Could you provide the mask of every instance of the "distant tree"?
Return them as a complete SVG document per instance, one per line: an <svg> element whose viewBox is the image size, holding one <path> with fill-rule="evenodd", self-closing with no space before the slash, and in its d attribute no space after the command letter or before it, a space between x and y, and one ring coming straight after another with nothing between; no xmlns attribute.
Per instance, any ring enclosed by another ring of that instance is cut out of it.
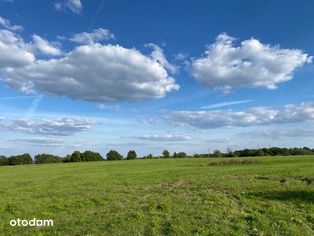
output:
<svg viewBox="0 0 314 236"><path fill-rule="evenodd" d="M4 166L10 164L8 162L8 158L4 156L0 156L0 166Z"/></svg>
<svg viewBox="0 0 314 236"><path fill-rule="evenodd" d="M258 149L256 152L256 156L265 156L265 154L263 150L262 149Z"/></svg>
<svg viewBox="0 0 314 236"><path fill-rule="evenodd" d="M114 150L111 150L107 153L106 158L107 156L107 160L122 160L123 158L123 156L118 152Z"/></svg>
<svg viewBox="0 0 314 236"><path fill-rule="evenodd" d="M153 159L155 157L151 154L147 154L149 155L143 157L143 159Z"/></svg>
<svg viewBox="0 0 314 236"><path fill-rule="evenodd" d="M178 153L174 152L173 157L174 158L183 158L187 157L187 154L184 152L180 152Z"/></svg>
<svg viewBox="0 0 314 236"><path fill-rule="evenodd" d="M222 153L218 150L217 149L215 150L214 151L212 155L214 157L222 157Z"/></svg>
<svg viewBox="0 0 314 236"><path fill-rule="evenodd" d="M33 164L33 161L30 155L30 154L27 153L25 154L14 156L12 156L8 158L8 164L11 165L18 165Z"/></svg>
<svg viewBox="0 0 314 236"><path fill-rule="evenodd" d="M81 154L79 151L74 151L71 156L71 162L81 162L82 161Z"/></svg>
<svg viewBox="0 0 314 236"><path fill-rule="evenodd" d="M127 155L127 160L132 160L137 158L137 155L135 151L134 150L130 150Z"/></svg>
<svg viewBox="0 0 314 236"><path fill-rule="evenodd" d="M71 162L71 155L67 155L63 158L63 162Z"/></svg>
<svg viewBox="0 0 314 236"><path fill-rule="evenodd" d="M62 162L62 158L61 157L49 154L39 154L34 157L35 162L34 160L35 165L36 164L53 163L58 163Z"/></svg>
<svg viewBox="0 0 314 236"><path fill-rule="evenodd" d="M235 155L231 148L229 146L227 149L227 153L223 154L224 157L234 157Z"/></svg>
<svg viewBox="0 0 314 236"><path fill-rule="evenodd" d="M170 156L170 152L167 150L163 150L163 154L162 152L163 156L163 158L169 158Z"/></svg>
<svg viewBox="0 0 314 236"><path fill-rule="evenodd" d="M81 153L81 161L102 161L103 159L103 158L99 153L90 151L86 151L83 153Z"/></svg>

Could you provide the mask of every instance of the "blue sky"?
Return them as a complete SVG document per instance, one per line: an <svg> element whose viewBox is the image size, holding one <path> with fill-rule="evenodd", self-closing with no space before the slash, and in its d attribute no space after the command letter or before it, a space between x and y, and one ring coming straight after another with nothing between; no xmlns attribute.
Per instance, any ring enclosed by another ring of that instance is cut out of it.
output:
<svg viewBox="0 0 314 236"><path fill-rule="evenodd" d="M94 150L104 154L111 149L116 149L125 155L129 149L134 149L141 155L149 154L160 155L163 150L205 153L216 149L220 150L277 146L287 147L300 146L313 146L314 126L314 70L312 56L314 52L313 9L314 3L307 1L301 4L296 1L187 1L158 1L62 0L44 1L0 0L0 133L0 153L7 155L28 152L34 154L45 152L62 155L78 150Z"/></svg>

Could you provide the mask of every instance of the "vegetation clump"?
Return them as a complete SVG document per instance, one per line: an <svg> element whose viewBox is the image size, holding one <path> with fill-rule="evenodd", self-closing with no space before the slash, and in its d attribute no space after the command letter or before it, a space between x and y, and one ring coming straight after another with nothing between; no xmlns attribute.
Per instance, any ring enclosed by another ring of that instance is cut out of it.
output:
<svg viewBox="0 0 314 236"><path fill-rule="evenodd" d="M122 160L123 158L123 156L118 152L114 150L110 150L107 154L106 156L108 161L113 160Z"/></svg>
<svg viewBox="0 0 314 236"><path fill-rule="evenodd" d="M237 165L250 164L254 164L262 162L258 160L250 160L244 159L246 160L227 160L211 162L208 164L211 166L228 165Z"/></svg>
<svg viewBox="0 0 314 236"><path fill-rule="evenodd" d="M250 149L246 149L233 151L229 149L225 152L221 152L220 150L214 150L213 153L199 154L198 153L191 155L189 155L184 152L175 152L171 156L169 151L164 149L161 156L154 156L153 154L149 154L145 156L139 157L135 151L136 150L131 150L127 153L126 160L144 159L175 158L209 158L232 157L247 157L270 156L289 156L314 155L314 150L307 147L299 148L287 148L271 147L273 148ZM107 161L118 160L124 160L123 156L118 151L114 150L110 150L107 154L105 160L100 153L88 150L83 153L79 151L75 151L71 154L64 157L60 157L56 155L48 154L39 154L34 156L34 162L30 155L31 154L26 154L14 156L8 158L0 154L0 166L9 165L41 164L51 163L70 162L79 162L100 161L109 160ZM220 163L213 163L209 165L244 164L250 164L250 161L245 160L243 161L237 161L228 161Z"/></svg>
<svg viewBox="0 0 314 236"><path fill-rule="evenodd" d="M135 151L134 150L130 150L127 155L127 160L133 160L137 158L137 155Z"/></svg>

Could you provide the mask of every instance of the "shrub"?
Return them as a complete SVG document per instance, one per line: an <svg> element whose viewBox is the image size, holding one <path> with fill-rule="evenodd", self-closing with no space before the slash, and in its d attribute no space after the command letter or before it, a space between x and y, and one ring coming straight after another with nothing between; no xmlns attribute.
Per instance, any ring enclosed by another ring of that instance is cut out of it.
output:
<svg viewBox="0 0 314 236"><path fill-rule="evenodd" d="M114 150L111 150L107 153L106 158L107 156L107 160L122 160L123 158L123 156L118 152Z"/></svg>
<svg viewBox="0 0 314 236"><path fill-rule="evenodd" d="M137 155L135 151L134 150L130 150L127 155L127 160L132 160L137 158Z"/></svg>
<svg viewBox="0 0 314 236"><path fill-rule="evenodd" d="M246 164L256 164L262 162L259 160L223 160L225 161L220 161L210 162L209 165L211 166L228 165L237 165L241 164L239 165Z"/></svg>

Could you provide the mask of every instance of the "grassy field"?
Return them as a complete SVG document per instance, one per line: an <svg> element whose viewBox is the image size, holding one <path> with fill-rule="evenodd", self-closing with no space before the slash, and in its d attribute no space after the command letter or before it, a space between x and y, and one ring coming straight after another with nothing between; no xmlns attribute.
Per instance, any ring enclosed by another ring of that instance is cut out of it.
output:
<svg viewBox="0 0 314 236"><path fill-rule="evenodd" d="M197 159L178 159L146 160L56 164L0 167L0 235L303 235L314 235L314 156L297 156L295 157L281 157ZM54 219L54 227L10 227L9 223L11 219Z"/></svg>

